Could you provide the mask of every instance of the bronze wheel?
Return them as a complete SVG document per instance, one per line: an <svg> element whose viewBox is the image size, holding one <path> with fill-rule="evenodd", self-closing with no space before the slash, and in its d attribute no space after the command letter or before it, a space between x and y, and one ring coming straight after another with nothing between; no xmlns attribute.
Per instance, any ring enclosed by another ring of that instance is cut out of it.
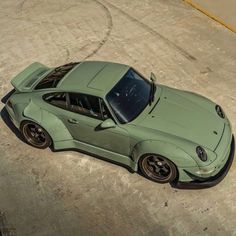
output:
<svg viewBox="0 0 236 236"><path fill-rule="evenodd" d="M177 176L177 171L175 165L170 161L166 158L162 156L154 154L149 154L140 158L139 165L141 171L143 175L149 179L159 183L167 183L171 182L175 180Z"/></svg>
<svg viewBox="0 0 236 236"><path fill-rule="evenodd" d="M39 125L33 122L29 121L26 121L21 124L21 130L22 134L26 141L28 143L33 146L37 148L44 149L50 146L52 142L51 143L51 139L47 132Z"/></svg>

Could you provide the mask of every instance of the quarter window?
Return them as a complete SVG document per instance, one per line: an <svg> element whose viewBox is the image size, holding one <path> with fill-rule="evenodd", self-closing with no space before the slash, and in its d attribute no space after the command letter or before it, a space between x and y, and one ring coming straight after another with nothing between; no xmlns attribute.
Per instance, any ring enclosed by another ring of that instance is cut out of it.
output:
<svg viewBox="0 0 236 236"><path fill-rule="evenodd" d="M67 109L67 104L66 93L52 93L44 95L43 99L47 102L55 106L65 109Z"/></svg>

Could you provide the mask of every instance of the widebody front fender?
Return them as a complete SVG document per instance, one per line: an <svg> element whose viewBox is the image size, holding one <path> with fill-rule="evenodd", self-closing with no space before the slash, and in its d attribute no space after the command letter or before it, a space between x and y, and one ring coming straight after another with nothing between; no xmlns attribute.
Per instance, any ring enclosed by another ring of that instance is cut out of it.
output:
<svg viewBox="0 0 236 236"><path fill-rule="evenodd" d="M171 161L178 167L198 167L198 166L195 160L187 153L182 149L174 144L159 140L148 140L137 143L134 148L132 155L134 159L134 161L138 163L140 157L148 153L156 154L161 155L167 158Z"/></svg>
<svg viewBox="0 0 236 236"><path fill-rule="evenodd" d="M138 162L141 157L146 154L157 154L165 157L171 161L176 165L178 172L178 180L185 181L191 181L191 178L185 173L184 169L190 169L195 172L199 169L199 168L195 160L187 153L184 150L177 146L171 143L159 140L147 140L138 143L135 146L132 153L132 156L136 164L136 168L135 171L139 170L138 169Z"/></svg>

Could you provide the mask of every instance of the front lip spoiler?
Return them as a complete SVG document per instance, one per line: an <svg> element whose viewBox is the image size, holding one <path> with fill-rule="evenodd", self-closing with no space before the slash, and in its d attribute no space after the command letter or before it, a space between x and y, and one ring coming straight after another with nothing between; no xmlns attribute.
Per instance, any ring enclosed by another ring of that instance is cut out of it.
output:
<svg viewBox="0 0 236 236"><path fill-rule="evenodd" d="M232 164L234 157L235 147L235 143L234 136L232 136L231 146L230 149L230 153L227 161L223 168L216 175L209 178L199 180L195 180L190 182L183 182L179 181L174 183L172 183L172 187L178 188L181 189L202 189L212 187L216 185L222 181L227 174Z"/></svg>

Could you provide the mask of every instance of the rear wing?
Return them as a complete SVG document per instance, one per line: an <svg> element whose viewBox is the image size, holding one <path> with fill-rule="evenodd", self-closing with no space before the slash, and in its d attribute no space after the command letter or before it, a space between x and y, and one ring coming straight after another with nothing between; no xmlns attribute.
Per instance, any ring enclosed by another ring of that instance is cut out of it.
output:
<svg viewBox="0 0 236 236"><path fill-rule="evenodd" d="M11 83L16 90L22 92L32 91L32 89L36 83L38 81L51 69L42 64L38 62L34 62L21 72L14 77L11 81Z"/></svg>

